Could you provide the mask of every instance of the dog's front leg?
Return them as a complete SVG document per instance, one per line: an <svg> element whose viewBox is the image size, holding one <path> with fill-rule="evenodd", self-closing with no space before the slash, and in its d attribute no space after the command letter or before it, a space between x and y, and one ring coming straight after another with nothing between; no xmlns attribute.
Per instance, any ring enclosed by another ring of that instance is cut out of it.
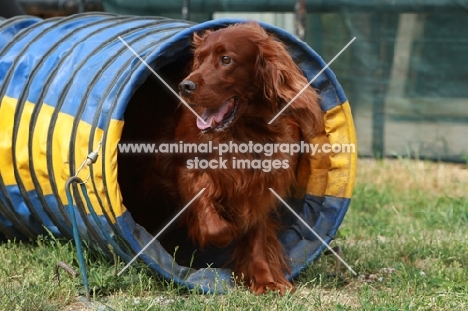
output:
<svg viewBox="0 0 468 311"><path fill-rule="evenodd" d="M239 229L220 215L216 207L217 203L212 197L211 192L212 188L208 187L205 192L190 205L185 213L184 221L188 229L190 238L202 248L207 244L222 248L228 246L238 235ZM191 193L190 189L187 189L187 193L184 193L184 196L188 202L190 197L194 197L197 193Z"/></svg>
<svg viewBox="0 0 468 311"><path fill-rule="evenodd" d="M255 294L263 294L269 290L278 292L283 295L289 290L293 288L291 283L287 280L284 274L288 269L284 257L281 245L276 236L276 226L271 221L261 221L258 225L251 229L241 240L236 247L234 254L235 265L234 271L238 279L243 281L245 285L248 285L251 292Z"/></svg>

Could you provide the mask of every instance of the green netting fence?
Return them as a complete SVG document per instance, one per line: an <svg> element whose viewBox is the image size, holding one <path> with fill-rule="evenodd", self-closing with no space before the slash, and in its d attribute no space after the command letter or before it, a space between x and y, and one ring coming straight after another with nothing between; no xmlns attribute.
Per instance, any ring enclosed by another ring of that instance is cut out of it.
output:
<svg viewBox="0 0 468 311"><path fill-rule="evenodd" d="M352 37L357 36L356 41L331 66L347 93L351 103L357 132L359 152L360 156L404 156L461 162L468 161L468 81L468 0L435 0L427 1L405 0L384 1L358 0L305 1L305 41L327 61L331 60L335 55ZM184 3L189 3L190 18L198 22L212 18L219 14L263 18L282 27L294 27L294 15L296 0L223 1L207 0L175 1L171 2L154 0L103 0L105 10L123 14L154 14L180 18ZM248 15L244 12L278 12L274 14Z"/></svg>

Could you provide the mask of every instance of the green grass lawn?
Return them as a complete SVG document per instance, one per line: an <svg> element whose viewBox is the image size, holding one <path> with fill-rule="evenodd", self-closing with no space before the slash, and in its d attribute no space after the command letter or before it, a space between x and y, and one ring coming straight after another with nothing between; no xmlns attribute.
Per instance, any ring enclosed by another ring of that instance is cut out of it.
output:
<svg viewBox="0 0 468 311"><path fill-rule="evenodd" d="M342 264L339 277L334 277L336 261L332 256L323 256L296 279L297 292L281 297L273 293L262 296L251 295L243 288L237 288L224 295L204 295L187 291L159 278L142 265L131 268L118 278L115 273L124 266L119 260L109 261L96 252L87 252L88 275L93 297L93 304L84 304L81 279L68 274L64 269L56 269L57 262L62 261L77 269L73 243L48 237L29 243L9 241L0 244L0 310L247 310L468 310L468 171L465 165L413 161L402 159L381 161L359 160L357 181L351 206L333 244L341 246L344 252L344 258L359 275L354 277Z"/></svg>

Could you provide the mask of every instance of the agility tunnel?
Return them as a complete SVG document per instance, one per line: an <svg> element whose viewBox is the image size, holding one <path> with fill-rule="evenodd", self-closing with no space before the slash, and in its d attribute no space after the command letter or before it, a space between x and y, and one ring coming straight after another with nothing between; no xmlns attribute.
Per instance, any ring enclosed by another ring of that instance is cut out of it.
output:
<svg viewBox="0 0 468 311"><path fill-rule="evenodd" d="M149 192L139 180L154 169L151 165L151 154L121 153L118 147L127 142L149 142L159 135L170 135L171 129L168 125L178 105L178 100L152 72L156 72L174 89L187 72L191 57L190 41L193 33L209 29L219 29L245 20L224 19L195 24L185 21L154 17L138 17L92 13L47 20L25 16L0 21L0 239L27 239L51 233L59 237L72 238L72 220L69 214L66 187L68 179L75 175L85 182L86 196L80 189L80 185L72 183L73 205L80 237L109 255L115 252L129 263L167 222L178 208L163 197L145 197ZM298 171L298 184L295 197L286 200L306 222L328 243L332 241L348 209L354 185L357 156L355 150L311 154L309 164ZM170 229L147 248L139 257L149 268L174 283L208 292L222 292L233 285L228 252L214 248L194 253L194 246L177 238L180 232L177 227ZM355 145L355 134L349 103L333 72L327 68L312 84L320 93L326 131L324 135L314 138L311 143ZM287 210L282 218L283 227L279 237L284 247L292 273L287 278L292 279L313 262L326 248L315 235ZM261 23L264 28L285 43L292 57L310 81L326 64L310 47L282 29ZM82 165L94 151L93 165Z"/></svg>

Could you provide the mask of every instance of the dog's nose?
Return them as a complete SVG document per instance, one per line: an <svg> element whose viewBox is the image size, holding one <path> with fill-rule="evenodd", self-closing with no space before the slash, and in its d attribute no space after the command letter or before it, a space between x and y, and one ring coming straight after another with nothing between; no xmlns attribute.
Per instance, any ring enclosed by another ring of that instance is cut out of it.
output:
<svg viewBox="0 0 468 311"><path fill-rule="evenodd" d="M178 86L180 93L184 96L189 96L192 92L196 90L197 86L193 81L187 80L183 80Z"/></svg>

